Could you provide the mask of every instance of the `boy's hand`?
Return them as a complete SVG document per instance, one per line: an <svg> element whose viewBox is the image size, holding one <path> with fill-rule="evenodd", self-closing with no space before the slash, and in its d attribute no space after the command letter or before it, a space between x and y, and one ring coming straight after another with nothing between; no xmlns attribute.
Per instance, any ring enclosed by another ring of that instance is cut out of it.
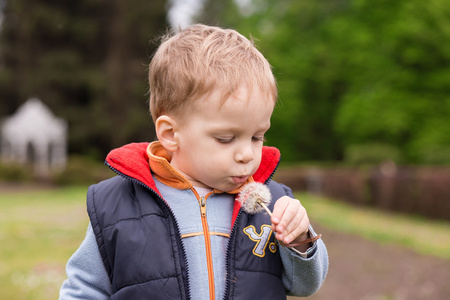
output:
<svg viewBox="0 0 450 300"><path fill-rule="evenodd" d="M277 239L285 244L297 243L308 239L309 218L305 209L297 199L294 199L287 196L283 196L277 200L274 206L271 219L272 225L272 231L274 232ZM309 247L309 243L295 247L298 251L305 252Z"/></svg>

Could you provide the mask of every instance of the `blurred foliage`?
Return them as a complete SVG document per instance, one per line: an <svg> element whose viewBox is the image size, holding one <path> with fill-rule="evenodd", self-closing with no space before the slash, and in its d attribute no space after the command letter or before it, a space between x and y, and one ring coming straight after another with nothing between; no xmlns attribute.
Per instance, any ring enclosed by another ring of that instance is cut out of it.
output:
<svg viewBox="0 0 450 300"><path fill-rule="evenodd" d="M368 144L356 145L351 145L346 148L344 154L344 158L347 163L359 165L361 164L370 165L377 165L387 161L395 162L397 164L402 162L400 151L395 147L391 145L385 144L380 144L366 143Z"/></svg>
<svg viewBox="0 0 450 300"><path fill-rule="evenodd" d="M166 17L166 0L138 0L126 1L86 0L68 1L48 0L44 1L0 0L5 6L0 38L0 116L10 115L24 102L30 97L35 96L51 107L55 114L68 120L69 124L69 148L72 153L88 154L102 159L109 150L130 141L144 141L154 139L153 129L147 106L148 101L147 66L157 45L149 42L164 31L167 26Z"/></svg>
<svg viewBox="0 0 450 300"><path fill-rule="evenodd" d="M63 186L72 185L87 185L107 179L115 175L115 173L105 166L101 161L92 159L87 156L76 155L72 155L68 158L67 165L63 171L53 173L49 178L41 179L42 183L50 183ZM33 170L34 166L27 164L25 166L13 163L0 163L0 182L15 182L24 183L39 180L35 175Z"/></svg>
<svg viewBox="0 0 450 300"><path fill-rule="evenodd" d="M31 168L25 168L22 166L17 164L11 163L0 163L0 181L13 182L24 182L31 181L33 178L32 170L30 173Z"/></svg>
<svg viewBox="0 0 450 300"><path fill-rule="evenodd" d="M208 24L235 28L248 37L254 37L259 48L273 66L279 89L279 101L272 119L272 127L267 136L268 143L281 149L284 161L333 161L346 159L350 147L353 154L375 144L395 148L404 163L450 164L450 7L445 0L416 0L380 1L358 0L245 0L204 0L204 8L194 20ZM107 1L103 0L51 1L0 0L5 6L0 42L0 116L9 115L30 96L38 96L60 116L69 120L69 148L71 152L101 158L112 148L131 141L148 141L154 138L152 123L147 111L147 66L156 45L148 42L163 32L166 26L166 10L171 1L159 0Z"/></svg>
<svg viewBox="0 0 450 300"><path fill-rule="evenodd" d="M420 153L421 161L422 162L426 164L435 165L450 165L450 147L448 146L431 146L428 148L424 147L422 148L422 152Z"/></svg>
<svg viewBox="0 0 450 300"><path fill-rule="evenodd" d="M318 1L296 0L244 0L238 14L225 14L234 11L230 3L213 25L232 26L245 35L260 38L257 44L274 68L279 87L279 105L275 110L272 120L272 127L267 136L268 142L281 148L284 160L343 160L346 151L354 145L365 145L382 144L397 150L406 163L425 163L434 162L450 164L450 127L450 7L445 0L422 1L418 0L380 1L358 0L322 0ZM203 13L197 20L212 20L211 14L226 1L208 0ZM379 148L381 157L387 153ZM353 147L354 156L358 149Z"/></svg>
<svg viewBox="0 0 450 300"><path fill-rule="evenodd" d="M53 176L52 180L55 184L64 186L73 185L85 185L95 183L109 178L115 175L111 170L102 163L100 163L96 160L92 160L83 156L73 155L69 157L69 159L66 168L61 172Z"/></svg>

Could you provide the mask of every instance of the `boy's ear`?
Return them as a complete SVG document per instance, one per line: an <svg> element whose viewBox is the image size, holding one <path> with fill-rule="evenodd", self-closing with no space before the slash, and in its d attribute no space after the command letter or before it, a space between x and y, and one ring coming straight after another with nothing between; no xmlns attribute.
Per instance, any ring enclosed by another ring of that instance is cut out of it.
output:
<svg viewBox="0 0 450 300"><path fill-rule="evenodd" d="M162 145L167 151L172 152L176 151L178 147L178 139L176 138L177 124L175 120L171 117L166 115L161 115L163 116L159 116L155 122L155 128L156 134L158 139Z"/></svg>

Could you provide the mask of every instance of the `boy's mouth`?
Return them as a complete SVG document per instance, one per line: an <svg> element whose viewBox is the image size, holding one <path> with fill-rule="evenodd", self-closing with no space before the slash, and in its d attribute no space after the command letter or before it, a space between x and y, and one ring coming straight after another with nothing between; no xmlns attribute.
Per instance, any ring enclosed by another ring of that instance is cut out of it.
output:
<svg viewBox="0 0 450 300"><path fill-rule="evenodd" d="M234 183L237 184L241 184L247 181L247 180L249 176L235 176L231 177Z"/></svg>

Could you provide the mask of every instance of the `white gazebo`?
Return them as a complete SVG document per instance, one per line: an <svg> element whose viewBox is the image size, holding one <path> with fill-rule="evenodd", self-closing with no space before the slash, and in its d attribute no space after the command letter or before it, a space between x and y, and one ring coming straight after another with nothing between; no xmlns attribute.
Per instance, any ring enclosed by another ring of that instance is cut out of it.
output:
<svg viewBox="0 0 450 300"><path fill-rule="evenodd" d="M67 123L65 120L55 117L51 110L37 98L31 98L26 101L17 111L14 115L5 119L1 127L1 147L0 149L2 161L6 163L15 163L26 166L33 166L33 171L35 176L42 178L48 177L51 172L61 170L65 167L67 158Z"/></svg>

